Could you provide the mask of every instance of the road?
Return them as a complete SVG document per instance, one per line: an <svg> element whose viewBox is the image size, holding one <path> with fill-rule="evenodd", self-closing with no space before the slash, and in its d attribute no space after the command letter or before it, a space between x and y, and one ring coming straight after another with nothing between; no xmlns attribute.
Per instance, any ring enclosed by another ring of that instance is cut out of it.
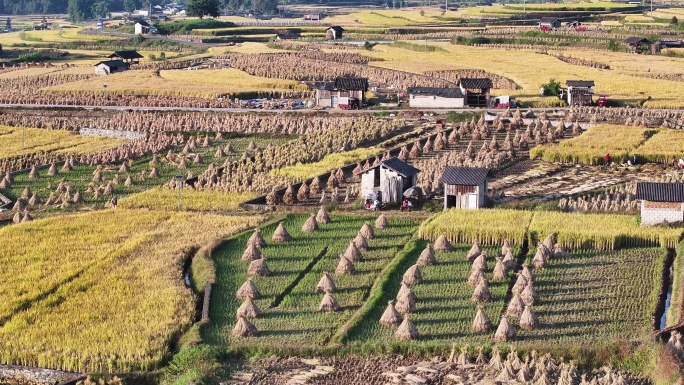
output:
<svg viewBox="0 0 684 385"><path fill-rule="evenodd" d="M272 113L290 113L294 112L313 113L317 113L322 112L340 114L369 114L386 112L391 113L411 111L418 111L418 109L387 109L379 110L371 109L353 110L331 109L266 109L244 108L204 108L182 107L130 106L99 106L77 105L59 105L37 104L0 104L0 108L50 109L80 109L93 110L98 109L103 110L126 111L180 111L203 112L223 112L242 113L249 112ZM481 112L485 111L496 112L501 112L502 109L461 108L459 109L421 109L438 113L459 112ZM568 110L570 107L555 107L553 108L532 108L533 111ZM527 111L527 108L522 109Z"/></svg>

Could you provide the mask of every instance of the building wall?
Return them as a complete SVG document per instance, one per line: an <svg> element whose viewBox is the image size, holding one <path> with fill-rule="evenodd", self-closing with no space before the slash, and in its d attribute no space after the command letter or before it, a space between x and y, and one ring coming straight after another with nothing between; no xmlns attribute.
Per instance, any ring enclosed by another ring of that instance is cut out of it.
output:
<svg viewBox="0 0 684 385"><path fill-rule="evenodd" d="M456 197L457 202L456 207L458 207L459 199L464 205L463 209L478 209L484 207L486 200L487 182L478 186L467 186L451 185L445 184L444 189L445 192L444 197L444 209L449 208L448 203L449 197ZM471 205L471 196L476 196L474 205Z"/></svg>
<svg viewBox="0 0 684 385"><path fill-rule="evenodd" d="M642 200L641 205L641 226L651 226L660 224L666 221L670 223L684 221L684 204L676 202L654 202Z"/></svg>
<svg viewBox="0 0 684 385"><path fill-rule="evenodd" d="M385 188L389 180L388 178L394 177L398 178L399 186L398 185L399 196L403 193L404 189L403 182L401 176L396 172L392 170L385 168L381 166L380 168L381 172L380 177L380 191L384 191ZM397 200L389 199L393 197L387 197L383 194L382 198L383 202L392 203L397 202Z"/></svg>
<svg viewBox="0 0 684 385"><path fill-rule="evenodd" d="M374 177L375 169L371 169L362 174L361 179L361 194L364 195L367 193L371 192L375 192Z"/></svg>
<svg viewBox="0 0 684 385"><path fill-rule="evenodd" d="M465 98L447 98L438 96L418 95L410 95L409 102L409 106L415 108L463 108L465 104Z"/></svg>

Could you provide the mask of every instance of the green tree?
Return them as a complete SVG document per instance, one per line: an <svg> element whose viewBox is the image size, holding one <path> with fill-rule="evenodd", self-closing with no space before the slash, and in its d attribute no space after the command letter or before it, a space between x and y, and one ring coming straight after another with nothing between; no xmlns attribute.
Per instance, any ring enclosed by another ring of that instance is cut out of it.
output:
<svg viewBox="0 0 684 385"><path fill-rule="evenodd" d="M550 79L549 83L542 85L544 92L544 96L558 96L560 95L561 87L561 83L558 81L554 79Z"/></svg>
<svg viewBox="0 0 684 385"><path fill-rule="evenodd" d="M215 0L190 0L187 4L186 11L189 16L199 17L200 19L207 15L215 17L219 16L219 11L218 2Z"/></svg>
<svg viewBox="0 0 684 385"><path fill-rule="evenodd" d="M105 0L101 0L94 3L91 8L91 12L93 17L98 18L104 18L110 11L110 7L109 3Z"/></svg>
<svg viewBox="0 0 684 385"><path fill-rule="evenodd" d="M87 0L68 0L67 13L69 14L69 18L72 22L76 22L85 21L90 15L91 10L88 5L89 5Z"/></svg>
<svg viewBox="0 0 684 385"><path fill-rule="evenodd" d="M123 4L124 11L131 13L136 10L136 1L134 0L124 0L123 3Z"/></svg>
<svg viewBox="0 0 684 385"><path fill-rule="evenodd" d="M278 12L277 4L277 0L252 0L252 9L255 11L260 12L264 14L274 14Z"/></svg>
<svg viewBox="0 0 684 385"><path fill-rule="evenodd" d="M676 26L680 23L678 23L678 18L675 16L673 16L670 23L671 25Z"/></svg>

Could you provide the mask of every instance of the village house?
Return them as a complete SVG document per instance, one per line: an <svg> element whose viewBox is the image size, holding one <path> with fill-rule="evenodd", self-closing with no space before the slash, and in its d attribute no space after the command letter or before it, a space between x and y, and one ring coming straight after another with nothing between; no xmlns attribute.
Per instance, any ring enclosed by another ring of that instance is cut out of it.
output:
<svg viewBox="0 0 684 385"><path fill-rule="evenodd" d="M149 34L152 30L153 27L146 21L144 20L139 20L135 22L134 31L135 35L140 35Z"/></svg>
<svg viewBox="0 0 684 385"><path fill-rule="evenodd" d="M553 29L557 29L561 27L561 22L559 18L555 17L542 17L539 22L539 26L542 30L544 28Z"/></svg>
<svg viewBox="0 0 684 385"><path fill-rule="evenodd" d="M684 184L678 183L662 183L642 182L637 184L636 198L641 200L641 226L648 226L658 225L664 222L672 223L684 221Z"/></svg>
<svg viewBox="0 0 684 385"><path fill-rule="evenodd" d="M593 80L567 80L566 83L567 88L561 90L561 98L567 101L568 105L573 106L585 106L592 105L594 92L593 88L595 84Z"/></svg>
<svg viewBox="0 0 684 385"><path fill-rule="evenodd" d="M491 88L493 88L493 83L491 79L487 78L459 78L458 85L462 93L465 97L465 104L469 107L481 107L485 108L489 106Z"/></svg>
<svg viewBox="0 0 684 385"><path fill-rule="evenodd" d="M623 44L627 46L627 47L630 52L637 53L649 52L650 50L651 42L647 39L643 37L629 37L623 41Z"/></svg>
<svg viewBox="0 0 684 385"><path fill-rule="evenodd" d="M277 41L290 40L295 40L301 38L301 33L297 31L287 30L283 30L285 31L279 31L276 35L276 39Z"/></svg>
<svg viewBox="0 0 684 385"><path fill-rule="evenodd" d="M316 105L323 108L362 108L365 101L365 93L368 89L368 79L362 78L341 77L329 82L320 83L316 85Z"/></svg>
<svg viewBox="0 0 684 385"><path fill-rule="evenodd" d="M409 106L413 108L463 108L465 105L465 97L460 88L447 88L425 87L410 87L406 90L409 96Z"/></svg>
<svg viewBox="0 0 684 385"><path fill-rule="evenodd" d="M383 202L390 203L401 202L404 191L415 186L417 179L417 175L420 170L402 161L398 157L393 157L363 171L361 178L361 190L364 195L372 192L380 194Z"/></svg>
<svg viewBox="0 0 684 385"><path fill-rule="evenodd" d="M457 167L453 167L447 166L440 180L444 185L444 209L454 208L469 209L478 209L484 207L486 202L487 184L487 177L489 170L485 168Z"/></svg>
<svg viewBox="0 0 684 385"><path fill-rule="evenodd" d="M129 69L130 65L126 63L121 60L111 60L107 61L102 61L96 64L95 65L95 74L100 76L107 75L125 71Z"/></svg>
<svg viewBox="0 0 684 385"><path fill-rule="evenodd" d="M326 31L326 38L329 40L337 40L342 39L345 29L339 26L330 26Z"/></svg>
<svg viewBox="0 0 684 385"><path fill-rule="evenodd" d="M319 21L322 19L322 15L319 13L308 13L304 15L303 19L306 21Z"/></svg>
<svg viewBox="0 0 684 385"><path fill-rule="evenodd" d="M139 64L139 60L144 57L136 51L132 50L128 50L126 51L116 51L112 54L107 57L111 60L120 60L128 64Z"/></svg>

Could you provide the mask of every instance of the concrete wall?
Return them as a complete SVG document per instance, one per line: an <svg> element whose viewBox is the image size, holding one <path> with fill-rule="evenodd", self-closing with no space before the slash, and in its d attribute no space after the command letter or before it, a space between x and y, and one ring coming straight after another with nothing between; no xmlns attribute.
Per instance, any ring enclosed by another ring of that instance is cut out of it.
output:
<svg viewBox="0 0 684 385"><path fill-rule="evenodd" d="M641 202L641 226L651 226L660 224L666 221L669 223L684 221L684 208L682 203L675 203L678 207L678 209L674 208L674 204L670 207L664 207L665 205L660 205L661 207L653 207L656 206L660 206L656 204L665 202L650 202L643 200Z"/></svg>
<svg viewBox="0 0 684 385"><path fill-rule="evenodd" d="M409 106L413 108L463 108L465 104L465 98L448 98L436 96L418 95L410 95L409 100Z"/></svg>
<svg viewBox="0 0 684 385"><path fill-rule="evenodd" d="M97 136L113 138L118 138L134 140L145 136L145 132L133 131L125 131L104 129L90 128L81 128L79 131L80 135L91 136Z"/></svg>
<svg viewBox="0 0 684 385"><path fill-rule="evenodd" d="M374 181L374 177L375 169L371 169L362 174L361 179L361 194L363 195L370 192L374 192L375 190Z"/></svg>

